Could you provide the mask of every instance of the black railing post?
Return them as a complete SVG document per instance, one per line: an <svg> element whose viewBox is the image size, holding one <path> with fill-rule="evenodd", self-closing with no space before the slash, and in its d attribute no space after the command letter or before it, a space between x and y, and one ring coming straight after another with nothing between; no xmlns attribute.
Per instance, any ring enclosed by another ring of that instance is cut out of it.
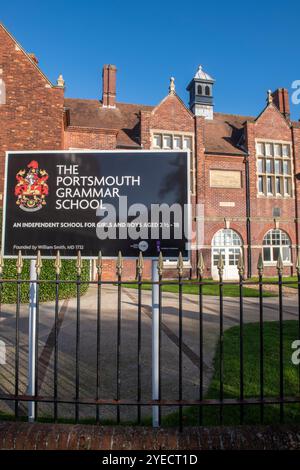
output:
<svg viewBox="0 0 300 470"><path fill-rule="evenodd" d="M23 261L21 251L19 251L16 265L17 271L17 285L16 308L16 312L15 335L15 395L18 396L19 394L19 344L20 338L19 331L20 313L21 291L21 277L23 266ZM17 399L15 402L15 419L18 419L19 415L19 403Z"/></svg>
<svg viewBox="0 0 300 470"><path fill-rule="evenodd" d="M54 421L57 422L58 416L58 405L57 401L58 397L58 325L59 303L59 290L60 274L62 265L59 251L57 251L56 259L54 264L56 276L55 281L55 312L54 335L54 374L53 379L54 401Z"/></svg>
<svg viewBox="0 0 300 470"><path fill-rule="evenodd" d="M220 312L219 335L219 355L220 353L219 362L219 387L220 409L220 424L223 424L223 410L224 388L224 334L223 327L224 329L223 320L224 322L223 315L223 282L224 262L221 250L220 251L217 268L218 268L219 278L219 302Z"/></svg>
<svg viewBox="0 0 300 470"><path fill-rule="evenodd" d="M281 255L280 253L279 255L277 263L278 278L279 298L279 364L280 374L279 378L280 382L280 422L283 423L284 419L284 406L283 402L284 394L284 372L283 341L283 296L282 285L283 263Z"/></svg>
<svg viewBox="0 0 300 470"><path fill-rule="evenodd" d="M203 287L202 283L203 279L203 275L205 267L203 257L201 251L198 257L197 272L199 284L199 293L198 291L199 299L199 356L200 360L199 377L199 400L202 401L203 399ZM199 425L203 425L203 408L200 404L198 414L198 419Z"/></svg>
<svg viewBox="0 0 300 470"><path fill-rule="evenodd" d="M96 338L97 343L96 352L97 356L96 363L96 400L100 400L100 374L101 352L101 310L102 278L103 266L102 255L101 250L98 255L97 264L96 263L97 271L97 340ZM96 423L99 424L100 422L100 408L98 404L96 407Z"/></svg>
<svg viewBox="0 0 300 470"><path fill-rule="evenodd" d="M239 293L240 315L240 334L239 339L240 343L239 347L240 351L240 401L243 402L244 398L244 341L243 324L244 320L243 291L243 279L245 270L244 265L243 255L241 251L240 254L237 267L239 275ZM240 424L243 424L244 420L244 406L241 402L240 411Z"/></svg>
<svg viewBox="0 0 300 470"><path fill-rule="evenodd" d="M164 265L164 261L162 253L160 252L157 266L158 272L158 307L159 323L158 356L158 400L161 401L162 399L162 387L161 366L161 359L162 353L161 355L162 343L162 281ZM159 406L158 421L158 425L161 426L162 416L162 408L160 404Z"/></svg>
<svg viewBox="0 0 300 470"><path fill-rule="evenodd" d="M260 421L262 425L264 421L264 334L263 311L263 267L264 269L262 254L260 253L257 266L258 273L259 279L259 332L260 336L259 341L259 348L260 364L259 369L260 375L259 373L260 379L259 378L260 385Z"/></svg>
<svg viewBox="0 0 300 470"><path fill-rule="evenodd" d="M36 330L35 353L35 420L39 419L38 418L38 403L37 398L39 394L39 310L40 288L40 277L42 266L42 260L40 251L38 251L35 265L36 269Z"/></svg>
<svg viewBox="0 0 300 470"><path fill-rule="evenodd" d="M82 252L78 251L76 263L77 274L76 289L76 341L75 364L75 420L77 424L79 421L79 403L80 381L80 295L81 285L82 263L81 253Z"/></svg>
<svg viewBox="0 0 300 470"><path fill-rule="evenodd" d="M120 365L121 343L121 309L122 297L121 299L122 291L122 282L123 260L121 252L120 250L119 252L116 265L116 271L118 282L118 290L117 313L117 401L120 401L121 383ZM117 408L117 423L120 424L120 406L118 403Z"/></svg>
<svg viewBox="0 0 300 470"><path fill-rule="evenodd" d="M182 401L183 397L183 372L182 353L183 331L183 313L182 290L183 286L182 283L183 269L184 265L183 262L182 253L179 254L177 265L178 276L179 296L179 304L178 308L179 312L179 379L178 377L179 383L179 401ZM180 430L182 430L183 422L183 408L181 404L179 407L179 422Z"/></svg>
<svg viewBox="0 0 300 470"><path fill-rule="evenodd" d="M139 404L141 401L141 365L142 367L141 360L141 330L142 298L142 278L144 266L144 262L142 252L140 252L139 257L137 261L136 272L136 276L138 283L138 330L137 353L137 360L138 364L137 375L137 400ZM137 412L137 420L138 424L141 424L141 407L138 403Z"/></svg>

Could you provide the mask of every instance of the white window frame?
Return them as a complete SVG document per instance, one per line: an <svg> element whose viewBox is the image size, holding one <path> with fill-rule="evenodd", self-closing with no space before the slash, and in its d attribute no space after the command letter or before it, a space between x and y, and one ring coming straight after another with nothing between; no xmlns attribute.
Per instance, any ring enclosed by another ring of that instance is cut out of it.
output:
<svg viewBox="0 0 300 470"><path fill-rule="evenodd" d="M292 266L292 245L291 240L288 234L284 231L280 229L272 229L265 233L263 238L262 253L263 261L266 266L273 266L277 264L277 260L274 259L274 248L279 249L283 262L285 266ZM272 232L278 232L280 236L280 243L272 243ZM285 248L288 247L289 251L289 260L285 260L283 256L283 248ZM270 249L270 260L265 260L265 256L264 251L265 247ZM271 236L271 244L265 244L264 242L269 233ZM287 238L289 242L288 244L282 244L283 236Z"/></svg>

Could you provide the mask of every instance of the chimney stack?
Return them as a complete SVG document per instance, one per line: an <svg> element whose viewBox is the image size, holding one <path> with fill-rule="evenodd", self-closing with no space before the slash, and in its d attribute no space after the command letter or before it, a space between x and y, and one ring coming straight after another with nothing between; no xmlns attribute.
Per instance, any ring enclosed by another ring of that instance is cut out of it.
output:
<svg viewBox="0 0 300 470"><path fill-rule="evenodd" d="M273 101L273 102L277 107L282 114L288 119L290 118L290 112L289 97L288 90L284 88L279 88L272 93Z"/></svg>
<svg viewBox="0 0 300 470"><path fill-rule="evenodd" d="M112 108L116 108L116 74L117 70L115 65L108 64L103 66L102 81L102 107Z"/></svg>

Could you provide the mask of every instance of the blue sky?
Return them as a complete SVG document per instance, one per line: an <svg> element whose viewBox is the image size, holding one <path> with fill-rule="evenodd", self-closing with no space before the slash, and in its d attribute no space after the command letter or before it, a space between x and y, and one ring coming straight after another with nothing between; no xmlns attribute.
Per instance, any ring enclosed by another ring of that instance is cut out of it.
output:
<svg viewBox="0 0 300 470"><path fill-rule="evenodd" d="M101 71L103 63L113 63L118 67L117 97L119 101L149 104L156 104L167 94L169 77L173 75L176 80L176 91L185 102L189 99L185 89L200 63L216 80L214 94L216 111L249 115L257 115L265 105L266 90L284 86L291 92L291 83L300 78L299 57L299 31L300 1L290 0L283 3L276 0L253 1L249 2L233 1L216 2L199 0L191 1L166 0L138 1L66 0L54 2L47 0L13 0L1 4L0 19L28 52L34 52L39 59L41 68L54 83L59 73L63 73L67 86L66 97L101 98ZM292 105L292 117L298 120L300 116L300 105Z"/></svg>

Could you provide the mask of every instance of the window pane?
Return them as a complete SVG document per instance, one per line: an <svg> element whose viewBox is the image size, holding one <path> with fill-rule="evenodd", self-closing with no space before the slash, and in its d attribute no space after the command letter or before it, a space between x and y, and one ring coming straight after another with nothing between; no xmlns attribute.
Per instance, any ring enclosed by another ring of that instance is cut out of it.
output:
<svg viewBox="0 0 300 470"><path fill-rule="evenodd" d="M263 159L258 159L258 171L259 173L263 173L264 171L263 167L264 167L263 163L264 163Z"/></svg>
<svg viewBox="0 0 300 470"><path fill-rule="evenodd" d="M273 190L272 189L272 177L268 176L267 179L267 190L268 194L272 194Z"/></svg>
<svg viewBox="0 0 300 470"><path fill-rule="evenodd" d="M275 160L275 172L276 174L280 174L281 172L281 161L279 160Z"/></svg>
<svg viewBox="0 0 300 470"><path fill-rule="evenodd" d="M271 261L271 249L266 247L264 247L263 250L263 257L264 261Z"/></svg>
<svg viewBox="0 0 300 470"><path fill-rule="evenodd" d="M289 157L290 155L290 146L288 145L283 145L282 148L283 152L283 156Z"/></svg>
<svg viewBox="0 0 300 470"><path fill-rule="evenodd" d="M279 194L281 193L281 181L280 177L276 177L276 193Z"/></svg>
<svg viewBox="0 0 300 470"><path fill-rule="evenodd" d="M266 162L266 173L272 173L272 161L269 159L267 159Z"/></svg>
<svg viewBox="0 0 300 470"><path fill-rule="evenodd" d="M278 247L273 247L273 261L278 261L280 250L280 248Z"/></svg>
<svg viewBox="0 0 300 470"><path fill-rule="evenodd" d="M267 156L272 156L273 154L273 145L269 143L266 143L265 146L265 151Z"/></svg>
<svg viewBox="0 0 300 470"><path fill-rule="evenodd" d="M184 137L183 146L184 149L191 149L192 147L192 141L191 137Z"/></svg>
<svg viewBox="0 0 300 470"><path fill-rule="evenodd" d="M171 147L172 141L172 137L169 135L164 135L163 138L163 148L167 148L170 149Z"/></svg>
<svg viewBox="0 0 300 470"><path fill-rule="evenodd" d="M283 246L281 250L282 252L282 260L285 262L289 262L290 260L290 247L286 246L284 246L284 248Z"/></svg>
<svg viewBox="0 0 300 470"><path fill-rule="evenodd" d="M161 148L162 144L162 136L160 135L154 135L154 139L152 140L154 140L153 145L154 143L154 147Z"/></svg>
<svg viewBox="0 0 300 470"><path fill-rule="evenodd" d="M290 165L289 161L284 160L283 163L283 174L290 174Z"/></svg>
<svg viewBox="0 0 300 470"><path fill-rule="evenodd" d="M287 195L291 194L290 193L290 182L289 178L284 178L284 193Z"/></svg>
<svg viewBox="0 0 300 470"><path fill-rule="evenodd" d="M174 136L173 142L174 144L174 149L181 149L182 147L181 141L181 137L179 136Z"/></svg>
<svg viewBox="0 0 300 470"><path fill-rule="evenodd" d="M264 191L263 177L261 176L260 175L258 179L259 187L258 189L260 193L263 193Z"/></svg>
<svg viewBox="0 0 300 470"><path fill-rule="evenodd" d="M276 156L280 156L282 155L281 146L282 148L281 144L275 144L274 147L274 155Z"/></svg>
<svg viewBox="0 0 300 470"><path fill-rule="evenodd" d="M264 144L262 143L258 143L257 146L257 154L260 155L264 155Z"/></svg>

